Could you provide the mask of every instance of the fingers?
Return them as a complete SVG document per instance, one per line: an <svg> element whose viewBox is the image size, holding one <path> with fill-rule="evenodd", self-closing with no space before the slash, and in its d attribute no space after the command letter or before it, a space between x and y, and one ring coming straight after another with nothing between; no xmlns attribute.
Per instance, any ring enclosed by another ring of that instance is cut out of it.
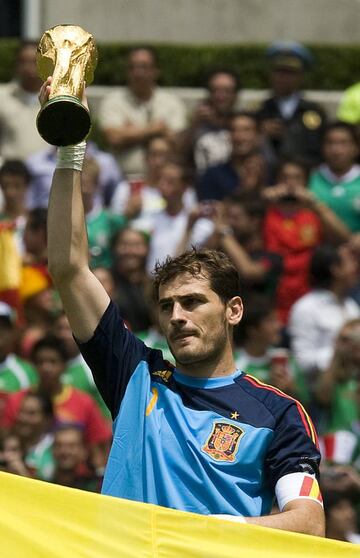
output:
<svg viewBox="0 0 360 558"><path fill-rule="evenodd" d="M52 77L50 76L49 76L40 89L38 97L39 99L40 104L43 105L48 99L50 94L51 88Z"/></svg>

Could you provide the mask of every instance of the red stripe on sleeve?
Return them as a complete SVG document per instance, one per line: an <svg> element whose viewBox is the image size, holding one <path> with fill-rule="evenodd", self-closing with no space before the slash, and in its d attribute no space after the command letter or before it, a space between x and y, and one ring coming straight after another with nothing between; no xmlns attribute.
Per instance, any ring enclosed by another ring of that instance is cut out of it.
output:
<svg viewBox="0 0 360 558"><path fill-rule="evenodd" d="M299 496L309 496L309 495L311 491L314 480L313 478L309 477L305 477L304 479L301 487Z"/></svg>

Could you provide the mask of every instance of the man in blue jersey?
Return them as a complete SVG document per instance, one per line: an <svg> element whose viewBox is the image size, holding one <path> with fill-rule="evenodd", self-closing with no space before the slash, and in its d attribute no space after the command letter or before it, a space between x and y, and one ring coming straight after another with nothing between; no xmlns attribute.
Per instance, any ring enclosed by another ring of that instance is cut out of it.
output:
<svg viewBox="0 0 360 558"><path fill-rule="evenodd" d="M176 367L163 360L161 351L149 349L125 327L116 307L89 268L87 239L81 195L81 166L86 144L58 149L58 160L51 191L48 222L49 266L74 334L93 373L97 385L112 414L114 422L114 439L105 474L103 492L110 495L202 514L226 517L240 521L298 532L320 535L324 532L323 510L317 481L319 457L314 429L305 411L297 401L235 369L232 350L232 332L243 316L238 274L228 259L220 252L193 250L158 266L153 284L159 310L159 321L175 359ZM50 78L41 89L40 100L44 103L50 91ZM281 511L269 516L275 496Z"/></svg>

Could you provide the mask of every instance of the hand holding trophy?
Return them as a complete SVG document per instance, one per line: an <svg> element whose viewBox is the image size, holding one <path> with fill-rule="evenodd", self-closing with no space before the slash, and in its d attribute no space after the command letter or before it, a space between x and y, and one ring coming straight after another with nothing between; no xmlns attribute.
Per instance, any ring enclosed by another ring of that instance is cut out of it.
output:
<svg viewBox="0 0 360 558"><path fill-rule="evenodd" d="M37 63L39 75L45 82L50 75L52 78L49 99L42 107L37 117L37 126L39 133L47 143L58 146L74 145L85 139L91 129L91 121L89 111L81 102L85 85L92 83L97 62L97 48L92 35L78 26L70 25L57 25L44 33L39 43L37 53Z"/></svg>

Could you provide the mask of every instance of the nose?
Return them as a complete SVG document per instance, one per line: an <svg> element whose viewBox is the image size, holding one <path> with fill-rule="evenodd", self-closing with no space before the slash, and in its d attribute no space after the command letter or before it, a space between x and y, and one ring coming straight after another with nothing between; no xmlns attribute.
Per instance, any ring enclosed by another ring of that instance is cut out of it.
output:
<svg viewBox="0 0 360 558"><path fill-rule="evenodd" d="M185 323L186 319L184 315L183 309L180 303L179 302L175 302L172 309L171 322L172 324Z"/></svg>

